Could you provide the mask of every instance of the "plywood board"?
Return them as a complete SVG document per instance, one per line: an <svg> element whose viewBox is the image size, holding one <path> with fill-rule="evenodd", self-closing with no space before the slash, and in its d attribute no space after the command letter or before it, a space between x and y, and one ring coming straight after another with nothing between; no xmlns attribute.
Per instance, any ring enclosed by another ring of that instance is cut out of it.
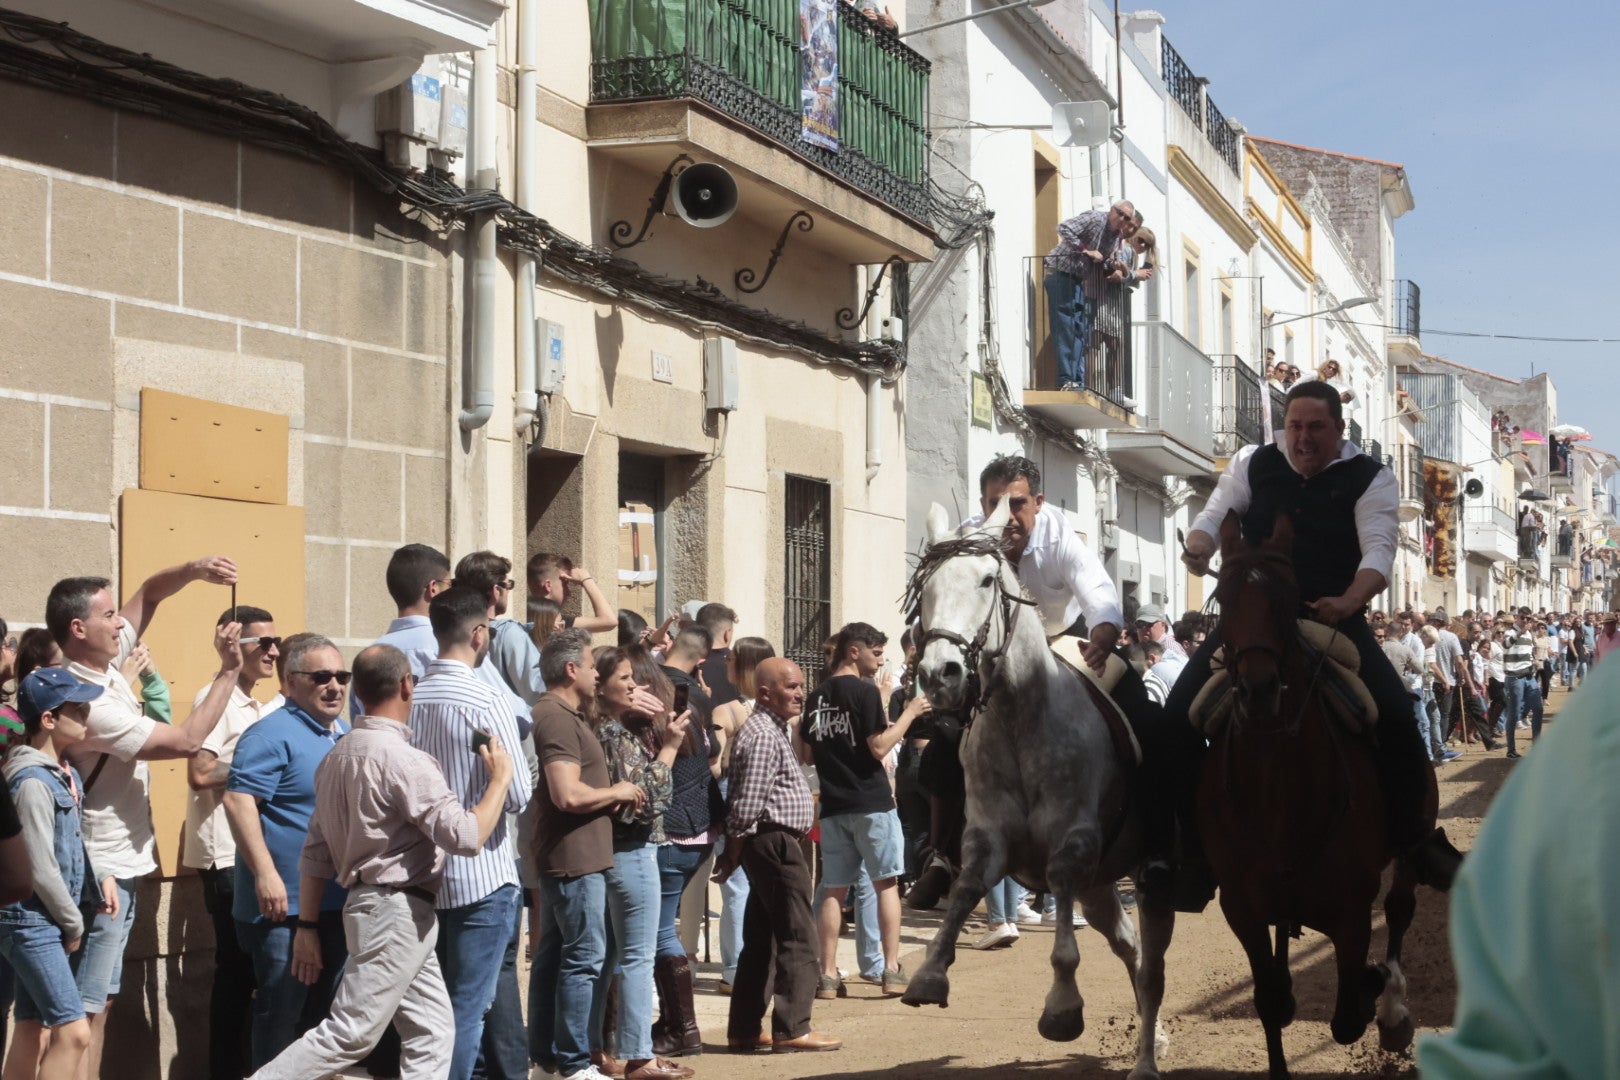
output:
<svg viewBox="0 0 1620 1080"><path fill-rule="evenodd" d="M258 503L285 504L288 498L289 417L283 415L227 405L144 387L141 396L140 433L140 485L142 489Z"/></svg>
<svg viewBox="0 0 1620 1080"><path fill-rule="evenodd" d="M125 490L121 506L121 587L124 601L154 572L204 556L225 555L236 561L240 577L236 602L264 608L274 615L277 632L283 636L305 629L304 508L272 506L156 491ZM162 674L170 685L176 723L185 720L197 691L213 678L219 665L212 645L215 622L231 601L230 588L195 582L163 602L144 637ZM152 811L163 875L178 874L187 792L184 764L152 763ZM256 696L268 701L278 690L266 681L257 687Z"/></svg>

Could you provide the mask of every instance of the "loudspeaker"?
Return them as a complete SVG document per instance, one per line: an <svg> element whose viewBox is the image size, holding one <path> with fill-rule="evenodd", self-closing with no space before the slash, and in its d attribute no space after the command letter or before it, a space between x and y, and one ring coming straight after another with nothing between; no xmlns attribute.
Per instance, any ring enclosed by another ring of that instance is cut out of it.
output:
<svg viewBox="0 0 1620 1080"><path fill-rule="evenodd" d="M1057 145L1071 147L1088 147L1100 145L1108 140L1111 134L1110 109L1106 101L1084 101L1080 102L1059 102L1054 104L1052 110L1052 138Z"/></svg>
<svg viewBox="0 0 1620 1080"><path fill-rule="evenodd" d="M1466 483L1464 487L1464 493L1469 497L1476 498L1484 493L1484 485L1478 478L1470 478Z"/></svg>
<svg viewBox="0 0 1620 1080"><path fill-rule="evenodd" d="M738 205L738 186L725 167L712 163L700 163L689 166L674 178L672 200L676 213L689 224L698 228L711 228L721 225L731 217Z"/></svg>

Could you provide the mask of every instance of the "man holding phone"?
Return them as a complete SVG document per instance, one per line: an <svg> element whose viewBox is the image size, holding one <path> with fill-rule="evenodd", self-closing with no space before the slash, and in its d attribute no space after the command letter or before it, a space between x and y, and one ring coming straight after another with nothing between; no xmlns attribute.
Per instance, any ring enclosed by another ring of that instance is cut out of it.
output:
<svg viewBox="0 0 1620 1080"><path fill-rule="evenodd" d="M458 583L432 599L427 613L440 651L416 688L410 712L411 742L437 760L451 789L465 810L477 806L491 780L479 752L493 737L503 746L516 746L521 738L508 698L475 676L474 669L486 658L490 642L488 597L477 590ZM522 898L513 849L504 820L495 827L474 856L450 855L435 900L439 923L438 959L456 1019L449 1077L453 1080L470 1080L482 1039L485 1015L493 1000L502 958L521 912ZM526 762L519 758L504 803L507 813L521 813L529 803L534 784Z"/></svg>

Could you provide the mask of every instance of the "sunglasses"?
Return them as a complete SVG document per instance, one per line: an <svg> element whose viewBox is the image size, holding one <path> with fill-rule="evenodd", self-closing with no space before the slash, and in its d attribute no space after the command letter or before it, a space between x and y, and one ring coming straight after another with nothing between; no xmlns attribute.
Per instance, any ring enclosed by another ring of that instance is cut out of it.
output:
<svg viewBox="0 0 1620 1080"><path fill-rule="evenodd" d="M278 636L272 636L245 637L241 639L240 643L242 647L256 646L261 649L267 650L273 647L279 647L284 639Z"/></svg>
<svg viewBox="0 0 1620 1080"><path fill-rule="evenodd" d="M335 679L339 686L347 686L352 678L352 672L345 670L323 670L313 671L294 671L293 674L303 675L317 685L323 685Z"/></svg>

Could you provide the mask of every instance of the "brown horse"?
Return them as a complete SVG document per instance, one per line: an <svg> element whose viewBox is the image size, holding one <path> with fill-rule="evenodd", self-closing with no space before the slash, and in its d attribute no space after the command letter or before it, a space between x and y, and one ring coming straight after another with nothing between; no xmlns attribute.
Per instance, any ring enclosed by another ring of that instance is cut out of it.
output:
<svg viewBox="0 0 1620 1080"><path fill-rule="evenodd" d="M1289 1076L1280 1034L1295 1014L1287 945L1303 926L1325 933L1333 942L1339 979L1331 1030L1336 1041L1347 1045L1359 1039L1376 1014L1383 1049L1399 1051L1410 1045L1414 1028L1405 1004L1405 980L1399 964L1402 940L1414 917L1416 874L1406 859L1398 859L1385 904L1389 941L1384 965L1368 965L1372 911L1384 869L1395 857L1372 745L1330 716L1320 697L1321 663L1307 661L1298 641L1299 594L1292 567L1292 523L1280 515L1270 538L1256 548L1243 542L1236 515L1229 513L1220 531L1223 564L1217 589L1224 660L1236 697L1231 719L1213 741L1205 760L1198 796L1200 825L1226 919L1248 955L1254 980L1256 1009L1265 1030L1271 1078ZM1433 814L1438 796L1431 776L1428 803Z"/></svg>

